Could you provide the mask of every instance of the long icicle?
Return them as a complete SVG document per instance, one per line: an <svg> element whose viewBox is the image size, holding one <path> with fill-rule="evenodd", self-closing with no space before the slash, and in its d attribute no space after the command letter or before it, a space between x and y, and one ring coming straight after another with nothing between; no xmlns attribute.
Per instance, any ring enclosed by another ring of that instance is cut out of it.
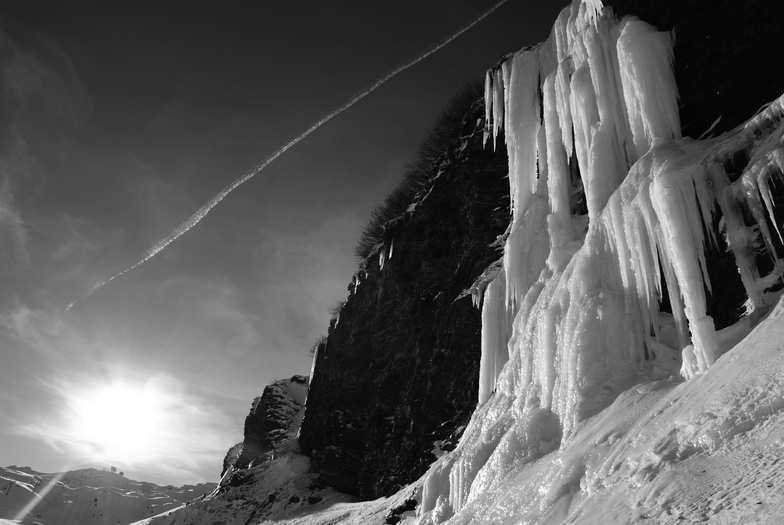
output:
<svg viewBox="0 0 784 525"><path fill-rule="evenodd" d="M242 184L250 179L287 150L305 138L314 131L333 118L352 106L387 81L399 73L417 64L442 48L477 24L509 0L501 0L468 24L422 53L399 66L356 94L341 106L319 120L309 128L264 159L264 160L222 190L186 220L148 249L134 264L110 277L96 282L81 299L74 301L67 306L66 312L70 310L78 301L86 298L106 284L141 265L157 254L203 219L212 209L230 193Z"/></svg>

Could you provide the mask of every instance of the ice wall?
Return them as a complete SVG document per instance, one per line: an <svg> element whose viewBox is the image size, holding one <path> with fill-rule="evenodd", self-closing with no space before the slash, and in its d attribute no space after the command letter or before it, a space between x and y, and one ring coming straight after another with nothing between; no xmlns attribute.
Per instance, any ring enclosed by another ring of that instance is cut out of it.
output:
<svg viewBox="0 0 784 525"><path fill-rule="evenodd" d="M519 52L487 74L485 84L487 140L498 141L502 129L509 153L509 173L512 219L503 259L505 284L503 297L488 288L482 321L499 327L509 324L506 318L516 319L515 324L523 327L531 305L546 279L561 272L584 239L586 219L596 222L609 198L624 179L631 166L657 140L679 138L680 133L670 37L631 17L620 22L600 8L599 2L575 2L560 15L547 42ZM504 362L507 350L496 343L484 347L483 355L495 351L495 357L483 357L483 362L493 366L482 366L480 385L495 385L499 362ZM486 401L490 392L480 387L480 404ZM572 213L574 208L587 210L587 217ZM499 318L487 319L490 310ZM483 334L483 341L495 340ZM499 303L488 308L488 302Z"/></svg>
<svg viewBox="0 0 784 525"><path fill-rule="evenodd" d="M706 296L711 290L704 252L717 233L724 234L749 297L749 311L765 304L765 291L782 278L775 245L781 238L773 213L772 183L784 181L783 96L739 129L720 137L702 141L681 138L672 61L672 37L633 17L618 20L597 1L576 1L558 17L548 42L516 53L485 77L487 141L505 140L509 151L509 173L512 216L501 271L484 290L479 406L456 451L432 467L425 484L422 506L423 524L447 521L478 493L489 489L516 468L559 446L584 420L608 404L616 394L642 375L655 378L680 374L685 380L707 371L723 351L711 317L707 315ZM761 245L774 262L774 272L761 276L755 261ZM666 293L673 313L660 312L660 303ZM740 157L750 159L738 174L734 160ZM714 219L721 213L720 231Z"/></svg>

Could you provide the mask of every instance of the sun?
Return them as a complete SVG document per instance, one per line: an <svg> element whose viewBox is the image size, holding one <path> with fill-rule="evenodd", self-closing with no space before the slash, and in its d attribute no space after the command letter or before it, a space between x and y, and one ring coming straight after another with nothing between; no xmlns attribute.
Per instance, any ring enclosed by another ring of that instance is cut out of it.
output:
<svg viewBox="0 0 784 525"><path fill-rule="evenodd" d="M156 445L161 437L161 427L166 415L166 399L153 389L135 385L118 382L94 387L72 395L70 401L72 415L71 424L73 437L91 450L96 459L108 459L130 463L147 460L156 453Z"/></svg>

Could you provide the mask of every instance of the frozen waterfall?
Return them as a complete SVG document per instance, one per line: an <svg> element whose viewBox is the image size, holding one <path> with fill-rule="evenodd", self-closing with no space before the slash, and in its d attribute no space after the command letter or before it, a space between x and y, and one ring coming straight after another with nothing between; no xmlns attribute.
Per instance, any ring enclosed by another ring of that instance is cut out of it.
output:
<svg viewBox="0 0 784 525"><path fill-rule="evenodd" d="M516 467L554 450L586 419L637 377L671 377L678 374L687 380L706 371L728 349L707 312L706 295L712 290L704 254L721 232L735 257L751 311L766 304L766 290L782 279L774 237L782 238L774 219L771 184L784 181L783 96L744 125L722 136L703 140L681 139L671 37L632 16L619 20L597 0L574 1L558 18L547 42L514 54L485 76L486 136L489 148L504 137L509 153L509 175L512 216L501 269L484 290L479 406L456 451L430 469L425 481L422 510L431 524L451 518L477 493L486 490ZM755 261L760 248L771 256L773 271L763 276ZM740 155L750 160L740 173L727 173L728 162ZM663 297L668 297L672 313L659 311ZM716 232L714 217L721 212L722 231Z"/></svg>

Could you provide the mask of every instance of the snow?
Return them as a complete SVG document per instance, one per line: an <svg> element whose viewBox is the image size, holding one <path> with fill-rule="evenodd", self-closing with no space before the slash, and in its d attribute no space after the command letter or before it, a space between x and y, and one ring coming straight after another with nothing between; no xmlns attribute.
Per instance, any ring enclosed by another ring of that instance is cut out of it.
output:
<svg viewBox="0 0 784 525"><path fill-rule="evenodd" d="M313 474L307 473L307 460L290 449L272 462L251 469L248 483L230 488L223 496L186 506L166 516L137 524L179 523L206 525L219 522L288 525L359 525L384 522L384 517L411 497L419 502L416 513L402 513L402 525L470 525L508 523L627 525L631 523L666 524L705 522L719 524L750 523L776 525L784 513L784 418L784 357L779 343L784 337L784 302L704 374L685 382L673 374L658 379L643 375L633 377L603 409L587 419L569 437L562 434L556 413L540 407L515 422L494 417L513 403L507 396L496 395L478 410L457 451L441 456L426 475L388 498L353 504L350 497L325 489L309 489ZM285 509L294 494L305 497ZM308 495L322 496L320 501L308 503ZM275 493L277 499L270 505L269 495ZM461 502L453 507L450 498Z"/></svg>

